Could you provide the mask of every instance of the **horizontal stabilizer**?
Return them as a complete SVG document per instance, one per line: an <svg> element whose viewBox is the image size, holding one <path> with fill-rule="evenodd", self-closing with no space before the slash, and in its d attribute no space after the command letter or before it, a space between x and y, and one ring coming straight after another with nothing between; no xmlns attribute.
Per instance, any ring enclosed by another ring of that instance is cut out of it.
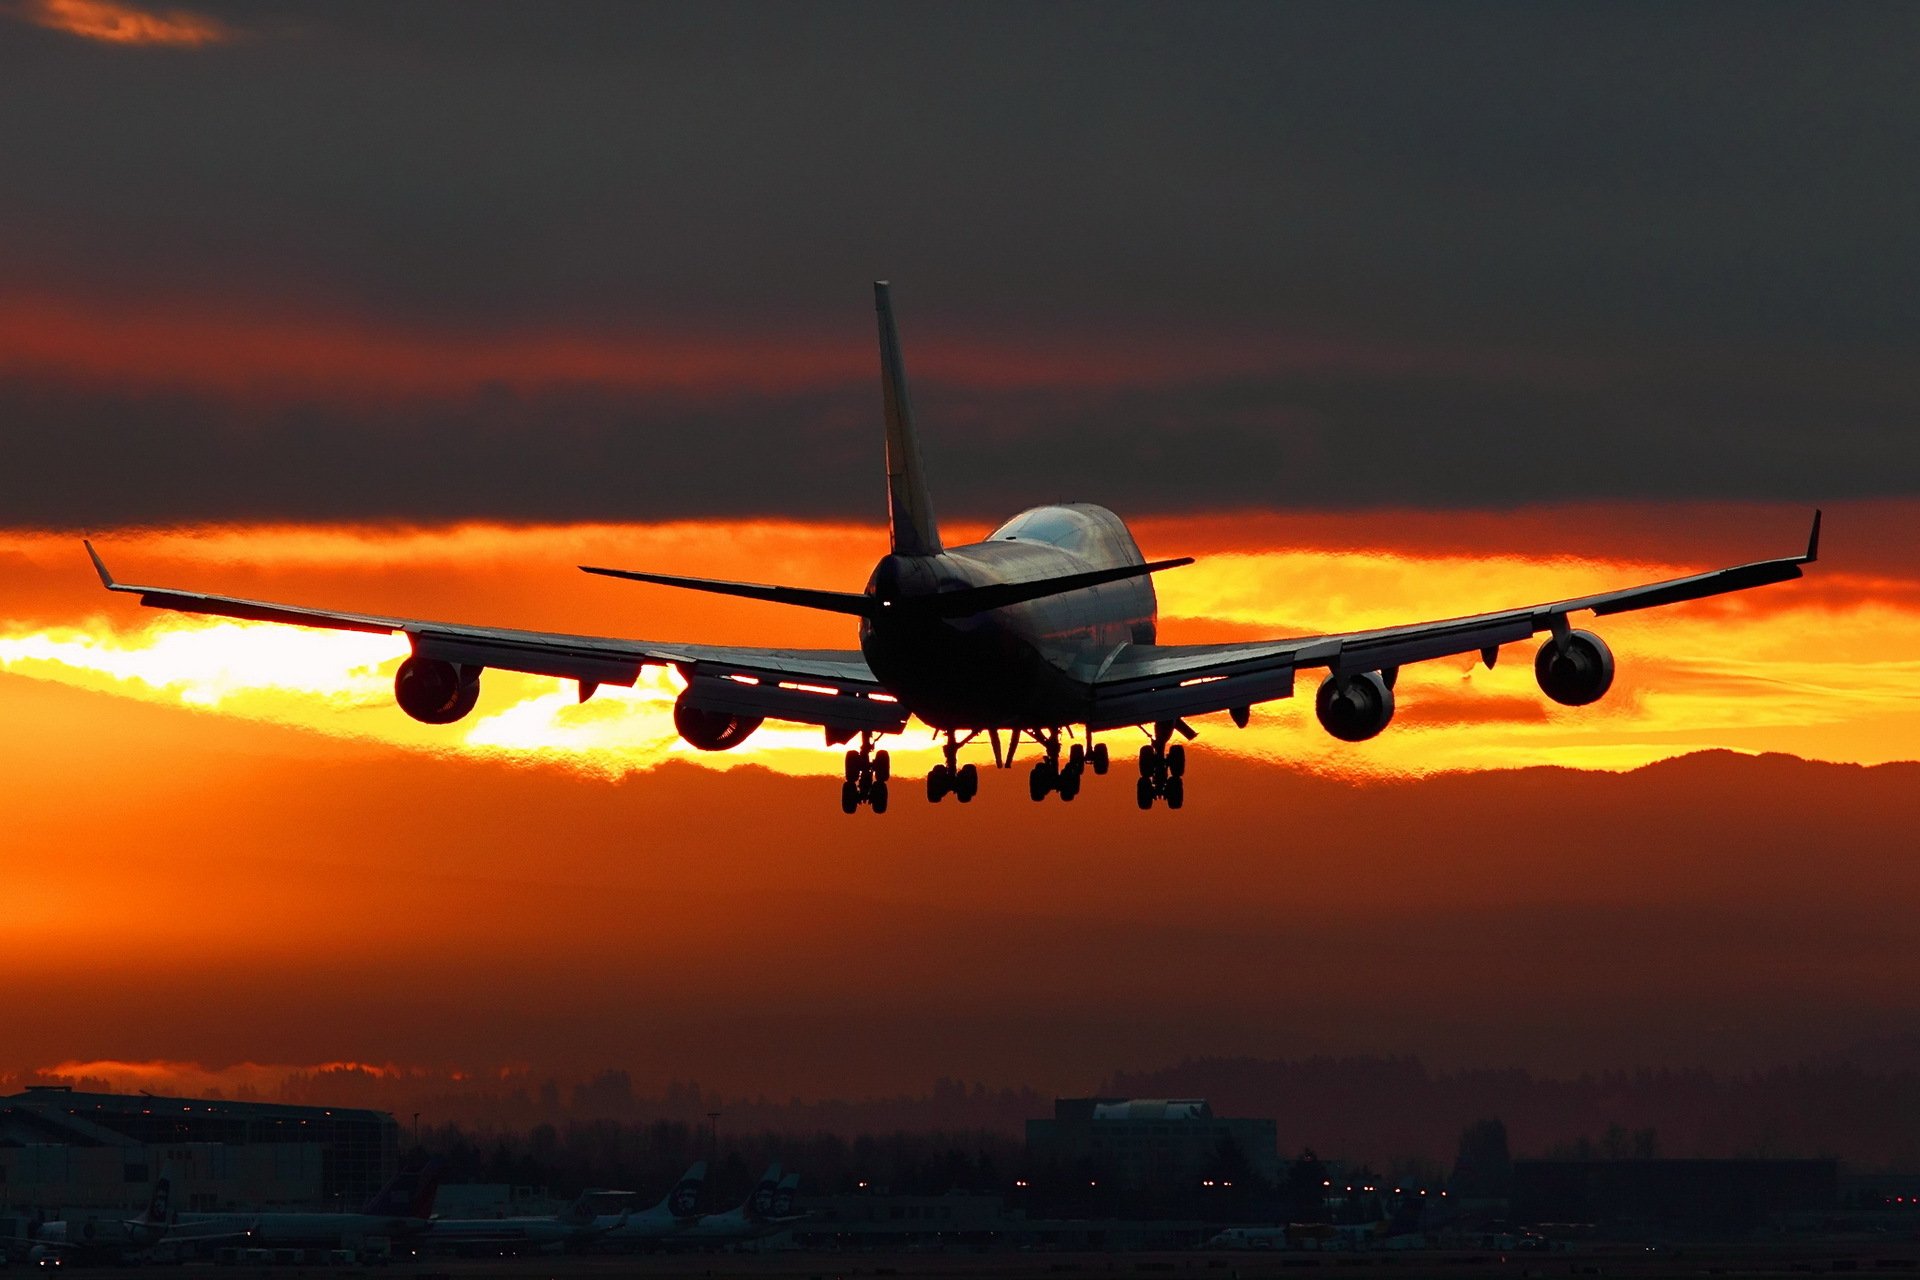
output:
<svg viewBox="0 0 1920 1280"><path fill-rule="evenodd" d="M589 566L579 566L586 573L653 584L759 600L857 616L872 616L875 611L873 598L863 594L707 579Z"/></svg>
<svg viewBox="0 0 1920 1280"><path fill-rule="evenodd" d="M580 565L585 573L870 618L913 612L930 613L939 617L963 617L1032 600L1141 576L1193 563L1191 556L1137 565L1126 565L1027 581L984 585L897 600L861 594L697 578Z"/></svg>

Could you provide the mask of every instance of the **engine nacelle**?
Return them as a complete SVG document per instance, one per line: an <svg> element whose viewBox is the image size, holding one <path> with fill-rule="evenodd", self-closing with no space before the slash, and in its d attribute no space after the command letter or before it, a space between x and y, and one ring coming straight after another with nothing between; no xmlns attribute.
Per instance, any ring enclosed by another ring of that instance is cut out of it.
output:
<svg viewBox="0 0 1920 1280"><path fill-rule="evenodd" d="M1607 693L1614 679L1615 665L1611 651L1598 635L1582 630L1569 632L1564 644L1556 638L1545 642L1536 656L1535 673L1540 688L1552 701L1569 706L1584 706L1597 701Z"/></svg>
<svg viewBox="0 0 1920 1280"><path fill-rule="evenodd" d="M683 740L702 751L725 751L741 745L763 722L763 717L748 717L701 709L688 704L687 695L684 691L675 701L673 715L676 730Z"/></svg>
<svg viewBox="0 0 1920 1280"><path fill-rule="evenodd" d="M1376 736L1388 726L1394 714L1395 702L1392 687L1379 672L1365 672L1347 678L1342 689L1336 677L1330 676L1320 685L1316 698L1316 714L1322 726L1332 737L1347 742L1360 742Z"/></svg>
<svg viewBox="0 0 1920 1280"><path fill-rule="evenodd" d="M401 664L395 678L395 697L402 710L417 721L435 725L452 723L466 716L477 703L480 691L479 668L462 668L446 661L413 655Z"/></svg>

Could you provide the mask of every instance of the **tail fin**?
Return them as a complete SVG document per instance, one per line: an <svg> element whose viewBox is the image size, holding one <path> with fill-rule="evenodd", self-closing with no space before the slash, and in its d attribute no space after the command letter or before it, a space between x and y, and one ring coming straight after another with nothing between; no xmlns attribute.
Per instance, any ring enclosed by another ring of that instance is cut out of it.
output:
<svg viewBox="0 0 1920 1280"><path fill-rule="evenodd" d="M769 1166L754 1189L745 1205L745 1215L751 1219L764 1219L773 1213L780 1176L780 1165L776 1162Z"/></svg>
<svg viewBox="0 0 1920 1280"><path fill-rule="evenodd" d="M152 1225L162 1225L169 1221L171 1211L170 1200L170 1178L163 1175L155 1183L147 1206L142 1221Z"/></svg>
<svg viewBox="0 0 1920 1280"><path fill-rule="evenodd" d="M366 1203L361 1212L368 1216L426 1219L431 1217L442 1169L439 1161L430 1161L420 1169L399 1171L387 1184Z"/></svg>
<svg viewBox="0 0 1920 1280"><path fill-rule="evenodd" d="M695 1216L700 1194L706 1176L706 1161L695 1161L661 1203L662 1207L675 1218L689 1218Z"/></svg>
<svg viewBox="0 0 1920 1280"><path fill-rule="evenodd" d="M886 426L886 458L889 492L889 516L892 553L899 555L936 555L943 550L934 514L927 494L913 424L906 379L886 281L876 281L874 287L878 324Z"/></svg>
<svg viewBox="0 0 1920 1280"><path fill-rule="evenodd" d="M798 1173L788 1175L779 1182L773 1201L772 1217L783 1218L793 1215L800 1177Z"/></svg>

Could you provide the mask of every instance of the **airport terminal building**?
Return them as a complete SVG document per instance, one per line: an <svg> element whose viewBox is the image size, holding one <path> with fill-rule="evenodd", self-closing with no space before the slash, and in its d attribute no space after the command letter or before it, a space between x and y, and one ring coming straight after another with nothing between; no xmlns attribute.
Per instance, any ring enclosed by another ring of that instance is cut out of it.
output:
<svg viewBox="0 0 1920 1280"><path fill-rule="evenodd" d="M1214 1172L1224 1152L1232 1151L1257 1178L1273 1182L1280 1174L1276 1122L1272 1119L1240 1119L1215 1116L1208 1102L1200 1099L1073 1098L1056 1100L1054 1118L1027 1121L1026 1138L1028 1160L1037 1166L1051 1165L1100 1171L1130 1187L1201 1177Z"/></svg>
<svg viewBox="0 0 1920 1280"><path fill-rule="evenodd" d="M399 1130L391 1114L367 1110L297 1106L258 1102L78 1092L63 1086L38 1086L0 1099L0 1206L18 1209L140 1211L159 1176L172 1176L176 1207L193 1211L259 1208L356 1209L391 1177L399 1161Z"/></svg>

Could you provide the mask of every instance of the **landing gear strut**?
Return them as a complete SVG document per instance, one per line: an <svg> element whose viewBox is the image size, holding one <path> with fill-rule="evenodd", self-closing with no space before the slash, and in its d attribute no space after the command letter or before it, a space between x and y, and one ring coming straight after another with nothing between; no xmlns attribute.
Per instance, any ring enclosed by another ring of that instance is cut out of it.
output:
<svg viewBox="0 0 1920 1280"><path fill-rule="evenodd" d="M845 756L844 780L841 792L841 806L844 813L853 814L862 803L868 804L877 815L885 813L889 804L890 753L884 749L874 750L872 733L862 732L858 749L849 748Z"/></svg>
<svg viewBox="0 0 1920 1280"><path fill-rule="evenodd" d="M978 769L972 762L962 766L958 763L958 750L973 739L976 733L969 733L965 739L957 738L955 731L948 730L943 748L943 762L934 766L929 772L926 782L929 803L938 803L950 793L962 804L971 803L978 790Z"/></svg>
<svg viewBox="0 0 1920 1280"><path fill-rule="evenodd" d="M1155 725L1152 743L1142 747L1139 756L1139 780L1136 787L1137 806L1143 810L1151 809L1156 799L1164 799L1169 809L1180 809L1184 802L1184 773L1186 765L1186 754L1183 744L1168 742L1178 726L1174 722Z"/></svg>

